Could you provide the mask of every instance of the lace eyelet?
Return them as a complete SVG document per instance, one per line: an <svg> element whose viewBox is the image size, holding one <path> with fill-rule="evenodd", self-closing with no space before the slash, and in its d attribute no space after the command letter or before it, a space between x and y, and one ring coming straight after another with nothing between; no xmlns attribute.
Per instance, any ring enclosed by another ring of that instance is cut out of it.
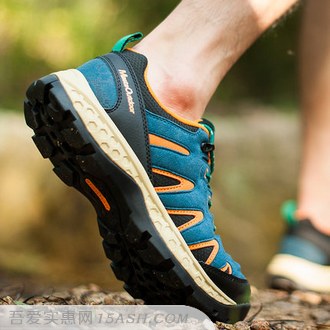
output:
<svg viewBox="0 0 330 330"><path fill-rule="evenodd" d="M215 145L210 143L202 143L201 148L202 151L206 153L208 153L214 151L215 147Z"/></svg>

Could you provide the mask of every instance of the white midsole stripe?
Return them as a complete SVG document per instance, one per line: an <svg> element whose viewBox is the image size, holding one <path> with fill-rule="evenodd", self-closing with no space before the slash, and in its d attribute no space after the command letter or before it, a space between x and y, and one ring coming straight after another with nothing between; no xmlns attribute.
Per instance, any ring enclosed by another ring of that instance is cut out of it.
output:
<svg viewBox="0 0 330 330"><path fill-rule="evenodd" d="M134 179L142 191L148 212L159 234L167 245L172 253L178 261L190 275L197 285L213 298L222 303L228 305L237 305L234 301L218 288L205 272L201 266L192 254L180 233L171 219L153 187L145 170L135 154L128 144L123 136L111 119L100 104L82 73L74 69L54 73L60 80L81 120L84 124L91 135L107 156Z"/></svg>
<svg viewBox="0 0 330 330"><path fill-rule="evenodd" d="M295 282L301 286L307 289L320 292L330 292L330 266L319 265L309 261L292 255L284 254L277 254L272 260L267 269L267 273L274 276L279 276L287 278Z"/></svg>

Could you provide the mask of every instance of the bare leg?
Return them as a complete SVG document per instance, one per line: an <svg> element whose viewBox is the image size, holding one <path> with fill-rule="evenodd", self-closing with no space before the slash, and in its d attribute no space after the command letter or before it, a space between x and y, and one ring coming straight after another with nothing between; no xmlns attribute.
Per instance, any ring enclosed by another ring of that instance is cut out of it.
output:
<svg viewBox="0 0 330 330"><path fill-rule="evenodd" d="M315 226L322 232L330 235L330 89L329 91L330 82L330 1L324 0L311 0L306 3L305 14L302 28L301 51L301 99L304 118L304 132L302 163L299 186L298 207L297 216L301 218L310 218Z"/></svg>
<svg viewBox="0 0 330 330"><path fill-rule="evenodd" d="M303 149L300 176L298 186L298 208L295 214L297 220L310 220L314 226L308 221L294 221L288 226L288 230L282 240L280 250L273 258L268 266L269 284L273 287L288 290L299 288L322 292L330 292L329 282L330 274L329 256L330 250L330 193L329 189L330 181L330 96L329 92L330 76L330 42L329 38L330 26L330 1L324 0L307 0L305 4L303 22L301 33L301 60L300 64L301 84L301 105L303 112L304 127L303 132Z"/></svg>
<svg viewBox="0 0 330 330"><path fill-rule="evenodd" d="M242 54L269 26L286 12L297 0L182 0L176 9L153 31L136 46L135 50L147 56L149 63L148 79L154 92L162 103L169 109L185 118L195 120L201 117L210 99L223 77Z"/></svg>

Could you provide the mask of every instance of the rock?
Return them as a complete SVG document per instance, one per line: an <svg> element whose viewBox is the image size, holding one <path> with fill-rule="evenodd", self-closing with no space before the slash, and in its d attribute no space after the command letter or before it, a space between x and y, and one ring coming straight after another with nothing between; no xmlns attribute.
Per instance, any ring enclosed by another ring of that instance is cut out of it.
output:
<svg viewBox="0 0 330 330"><path fill-rule="evenodd" d="M108 293L104 300L104 304L109 305L140 305L144 303L142 300L138 299L133 299L130 295L125 292L120 292L116 293Z"/></svg>
<svg viewBox="0 0 330 330"><path fill-rule="evenodd" d="M276 301L269 307L272 308L276 308L277 311L283 313L285 310L285 315L290 316L290 318L294 317L299 319L299 318L301 315L301 309L299 303L295 303L288 301Z"/></svg>
<svg viewBox="0 0 330 330"><path fill-rule="evenodd" d="M254 320L251 324L251 325L250 329L253 330L269 330L271 329L270 325L268 321L264 320L260 319L262 320Z"/></svg>
<svg viewBox="0 0 330 330"><path fill-rule="evenodd" d="M330 322L330 312L329 310L321 309L314 309L310 314L311 317L319 324L324 324L328 322Z"/></svg>
<svg viewBox="0 0 330 330"><path fill-rule="evenodd" d="M322 294L322 302L328 305L330 305L330 294Z"/></svg>
<svg viewBox="0 0 330 330"><path fill-rule="evenodd" d="M240 322L236 322L234 325L234 329L237 330L250 330L250 327L247 322L241 321Z"/></svg>
<svg viewBox="0 0 330 330"><path fill-rule="evenodd" d="M98 292L102 291L101 290L101 287L96 284L92 283L90 283L87 287L89 291Z"/></svg>
<svg viewBox="0 0 330 330"><path fill-rule="evenodd" d="M5 297L0 298L0 305L15 305L15 301L9 296L5 296Z"/></svg>
<svg viewBox="0 0 330 330"><path fill-rule="evenodd" d="M233 325L232 324L228 324L220 322L217 321L216 324L216 328L220 330L233 330L235 329Z"/></svg>
<svg viewBox="0 0 330 330"><path fill-rule="evenodd" d="M297 300L301 302L307 303L311 305L319 305L322 301L322 297L320 294L312 292L294 291L291 295L290 299L293 300L291 301Z"/></svg>
<svg viewBox="0 0 330 330"><path fill-rule="evenodd" d="M70 291L57 291L59 292L55 292L51 294L51 295L64 300L69 300L73 297L72 296L69 292Z"/></svg>
<svg viewBox="0 0 330 330"><path fill-rule="evenodd" d="M81 296L82 303L88 305L99 305L104 304L104 300L106 296L107 295L103 292L95 292L91 291L86 293Z"/></svg>

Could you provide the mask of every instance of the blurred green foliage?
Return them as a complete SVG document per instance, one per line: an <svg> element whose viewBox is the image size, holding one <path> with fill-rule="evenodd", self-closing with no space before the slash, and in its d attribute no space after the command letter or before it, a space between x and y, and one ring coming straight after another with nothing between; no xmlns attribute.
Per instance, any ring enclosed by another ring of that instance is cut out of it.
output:
<svg viewBox="0 0 330 330"><path fill-rule="evenodd" d="M115 41L124 35L136 31L142 31L145 35L154 27L174 8L178 1L172 0L163 1L147 0L95 0L91 1L83 0L68 1L64 0L0 0L0 108L20 109L26 88L33 79L53 71L77 66L88 59L109 51ZM295 99L295 84L296 40L299 12L268 32L251 48L225 80L222 85L217 96L226 101L250 98L268 102L277 102L292 103Z"/></svg>

